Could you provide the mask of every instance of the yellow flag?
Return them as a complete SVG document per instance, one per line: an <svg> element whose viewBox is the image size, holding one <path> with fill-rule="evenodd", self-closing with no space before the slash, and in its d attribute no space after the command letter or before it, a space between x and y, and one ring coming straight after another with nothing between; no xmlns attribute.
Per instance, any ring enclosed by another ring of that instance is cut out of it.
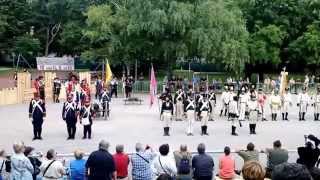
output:
<svg viewBox="0 0 320 180"><path fill-rule="evenodd" d="M105 82L106 80L106 83L110 82L112 78L112 72L108 61L107 61L105 69L106 71L106 75L105 78L106 76Z"/></svg>

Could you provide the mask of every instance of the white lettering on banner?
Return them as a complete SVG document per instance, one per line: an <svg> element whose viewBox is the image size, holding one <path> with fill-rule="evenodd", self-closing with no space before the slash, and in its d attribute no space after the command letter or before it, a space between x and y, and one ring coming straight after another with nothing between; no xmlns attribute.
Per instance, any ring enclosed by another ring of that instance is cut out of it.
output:
<svg viewBox="0 0 320 180"><path fill-rule="evenodd" d="M38 57L36 58L37 62L37 69L40 70L57 71L70 71L74 70L74 58L70 57Z"/></svg>

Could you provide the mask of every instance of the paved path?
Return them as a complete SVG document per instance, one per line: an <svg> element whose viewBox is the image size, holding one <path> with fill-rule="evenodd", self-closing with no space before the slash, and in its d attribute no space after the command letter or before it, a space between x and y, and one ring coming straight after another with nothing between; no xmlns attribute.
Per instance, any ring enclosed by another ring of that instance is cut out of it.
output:
<svg viewBox="0 0 320 180"><path fill-rule="evenodd" d="M47 112L48 116L44 124L43 131L43 141L31 141L32 137L32 125L28 118L27 110L28 104L13 105L0 107L1 120L0 133L0 148L4 148L7 152L11 152L12 143L19 140L23 140L26 144L31 145L40 151L44 152L50 148L56 149L58 153L72 153L76 148L80 148L88 152L95 150L99 141L104 138L111 143L111 150L114 151L115 145L119 143L125 144L126 152L134 152L134 146L136 142L146 143L156 148L163 143L169 143L173 149L177 149L180 144L188 144L190 151L195 151L198 143L203 142L207 145L207 149L211 151L217 150L221 151L225 145L229 145L233 149L245 148L248 142L254 142L259 150L267 147L271 147L274 140L279 139L283 142L283 146L294 151L296 147L304 144L304 135L312 133L320 137L320 122L313 122L313 109L309 111L306 122L301 122L297 121L298 107L292 106L289 118L292 121L286 122L279 121L277 122L260 122L257 126L257 136L248 135L248 124L244 122L244 126L238 130L239 136L235 137L230 135L231 128L230 123L224 118L218 117L218 110L215 111L217 120L209 123L209 132L210 136L200 136L200 124L198 121L195 126L195 136L186 136L185 132L186 122L174 122L170 137L163 137L162 123L159 120L159 113L158 106L149 107L148 103L148 97L140 95L144 100L143 105L124 105L122 98L117 99L113 99L111 113L111 121L94 121L93 128L93 140L82 140L82 126L78 123L76 141L66 141L66 127L64 122L61 118L61 112L62 104L47 104ZM269 110L267 107L268 118L270 119Z"/></svg>

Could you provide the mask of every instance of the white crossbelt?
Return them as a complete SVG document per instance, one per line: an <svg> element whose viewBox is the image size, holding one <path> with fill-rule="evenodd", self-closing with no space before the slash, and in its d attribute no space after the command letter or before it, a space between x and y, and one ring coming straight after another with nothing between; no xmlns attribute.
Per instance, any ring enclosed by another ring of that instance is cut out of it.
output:
<svg viewBox="0 0 320 180"><path fill-rule="evenodd" d="M39 109L43 114L43 109L39 103L41 103L41 101L37 101L33 100L32 103L33 110L32 111L32 115L37 107L38 109L39 107Z"/></svg>
<svg viewBox="0 0 320 180"><path fill-rule="evenodd" d="M194 101L188 100L188 104L189 103L186 108L187 111L191 106L194 110Z"/></svg>
<svg viewBox="0 0 320 180"><path fill-rule="evenodd" d="M75 103L71 102L72 103L66 102L65 107L65 112L69 112L70 108L72 110L75 110L74 104Z"/></svg>
<svg viewBox="0 0 320 180"><path fill-rule="evenodd" d="M206 108L209 109L208 102L203 102L203 104L200 109L200 111L202 111Z"/></svg>
<svg viewBox="0 0 320 180"><path fill-rule="evenodd" d="M177 100L179 100L181 98L182 99L183 92L182 91L179 95L178 93Z"/></svg>
<svg viewBox="0 0 320 180"><path fill-rule="evenodd" d="M214 95L216 94L213 93L211 94L210 95L209 101L210 99L210 101L214 100Z"/></svg>

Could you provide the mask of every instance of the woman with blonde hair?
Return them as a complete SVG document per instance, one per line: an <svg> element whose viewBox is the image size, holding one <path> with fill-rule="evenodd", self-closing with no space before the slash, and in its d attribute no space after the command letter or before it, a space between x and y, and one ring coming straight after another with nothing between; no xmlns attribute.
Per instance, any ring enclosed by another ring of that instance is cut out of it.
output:
<svg viewBox="0 0 320 180"><path fill-rule="evenodd" d="M249 161L245 163L242 169L242 175L244 180L264 180L265 175L265 171L263 167L261 166L259 162L255 161Z"/></svg>
<svg viewBox="0 0 320 180"><path fill-rule="evenodd" d="M13 147L14 153L11 157L11 169L10 180L32 180L33 178L32 176L34 169L30 161L24 154L25 147L23 142L17 142L19 143L14 143Z"/></svg>

